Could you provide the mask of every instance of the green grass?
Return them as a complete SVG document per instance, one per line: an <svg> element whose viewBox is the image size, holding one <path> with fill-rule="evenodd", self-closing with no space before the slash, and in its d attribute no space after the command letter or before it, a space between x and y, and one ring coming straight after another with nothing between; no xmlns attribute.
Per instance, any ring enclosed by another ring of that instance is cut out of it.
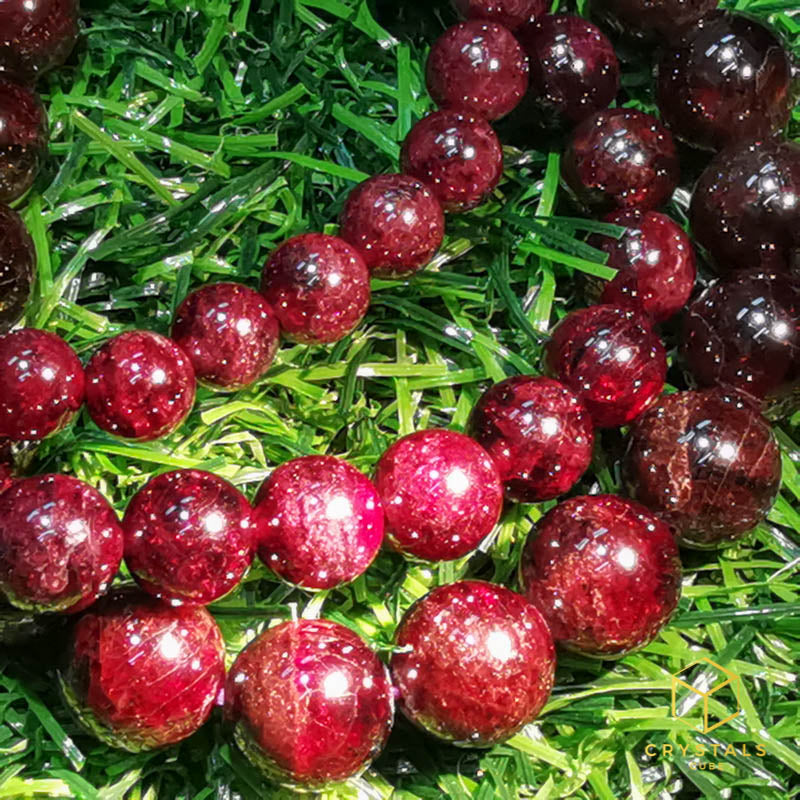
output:
<svg viewBox="0 0 800 800"><path fill-rule="evenodd" d="M52 158L37 190L21 204L38 249L39 278L26 323L58 331L86 358L101 341L128 327L167 331L173 310L189 289L203 282L233 278L254 285L268 251L287 236L307 230L332 230L347 191L367 174L396 170L399 141L429 106L422 77L426 47L453 18L444 0L436 4L348 0L132 0L86 2L86 40L69 67L44 82L52 129ZM202 467L229 478L251 496L272 467L300 453L340 453L368 472L395 436L434 425L462 429L473 403L489 382L514 373L539 371L543 334L570 308L583 303L579 273L609 274L582 238L598 223L577 218L558 185L558 145L530 133L524 150L507 149L507 173L494 200L477 212L448 220L448 241L433 267L408 283L374 282L374 305L362 327L330 349L284 345L267 380L234 396L199 392L196 409L176 436L151 444L129 444L102 434L84 414L72 428L40 445L30 469L70 471L104 491L118 510L152 474L175 467ZM651 646L614 664L561 656L556 689L540 720L504 745L481 753L440 746L398 721L386 752L364 776L329 798L600 798L791 798L800 796L800 699L796 690L800 645L800 490L797 416L779 425L785 470L784 488L767 525L725 553L686 553L684 595L673 622ZM0 654L0 798L71 797L93 800L207 800L278 798L288 793L265 784L226 739L218 718L176 749L137 756L111 750L81 733L55 692L56 641L36 650ZM289 589L256 567L239 592L213 608L233 656L253 633L290 610L330 617L354 628L385 655L400 614L431 587L468 575L514 584L516 562L525 536L547 506L510 507L489 547L469 560L438 566L410 565L387 553L353 586L314 597ZM764 746L764 757L729 756L720 772L693 771L678 747L692 738L670 715L670 673L707 655L743 676L742 716L705 737L714 742ZM620 435L613 432L602 435L592 468L576 491L618 491ZM742 0L732 5L772 19L800 54L800 18L792 1ZM626 63L626 103L652 109L649 62ZM645 746L671 744L674 755L646 757ZM681 372L673 365L669 378L680 387ZM800 109L789 133L800 135ZM674 331L664 331L674 359ZM685 204L670 211L685 220Z"/></svg>

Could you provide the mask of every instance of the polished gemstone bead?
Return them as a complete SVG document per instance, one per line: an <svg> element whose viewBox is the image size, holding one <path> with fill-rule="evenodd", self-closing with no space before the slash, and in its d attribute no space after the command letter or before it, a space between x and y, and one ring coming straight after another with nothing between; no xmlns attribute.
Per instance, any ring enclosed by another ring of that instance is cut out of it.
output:
<svg viewBox="0 0 800 800"><path fill-rule="evenodd" d="M522 25L540 17L547 12L549 5L545 0L453 0L453 4L458 13L468 19L478 19L498 23L513 31Z"/></svg>
<svg viewBox="0 0 800 800"><path fill-rule="evenodd" d="M679 39L682 33L692 26L703 16L717 7L718 0L592 0L591 7L592 12L617 33L630 38L639 39L655 44L672 43Z"/></svg>
<svg viewBox="0 0 800 800"><path fill-rule="evenodd" d="M15 465L11 439L0 438L0 494L12 485L15 479Z"/></svg>
<svg viewBox="0 0 800 800"><path fill-rule="evenodd" d="M20 216L9 207L0 204L0 333L5 333L17 323L23 315L25 305L30 295L34 278L36 259L33 242Z"/></svg>

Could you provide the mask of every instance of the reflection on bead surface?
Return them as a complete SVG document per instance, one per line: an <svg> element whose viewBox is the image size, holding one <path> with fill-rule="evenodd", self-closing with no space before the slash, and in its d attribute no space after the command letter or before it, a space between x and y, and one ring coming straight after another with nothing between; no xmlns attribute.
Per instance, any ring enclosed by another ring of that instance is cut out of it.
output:
<svg viewBox="0 0 800 800"><path fill-rule="evenodd" d="M386 668L360 637L346 627L330 621L304 619L281 624L264 632L241 653L232 667L227 681L225 708L226 717L233 724L235 741L251 761L273 780L299 788L319 788L342 781L363 770L382 749L391 728L393 717L392 689Z"/></svg>
<svg viewBox="0 0 800 800"><path fill-rule="evenodd" d="M591 9L617 33L654 42L673 42L680 37L681 33L707 13L715 9L717 5L717 0L592 0Z"/></svg>
<svg viewBox="0 0 800 800"><path fill-rule="evenodd" d="M0 496L0 587L10 602L21 608L41 612L75 612L87 607L106 591L119 566L123 548L123 535L115 513L106 500L90 485L68 475L41 475L18 480Z"/></svg>
<svg viewBox="0 0 800 800"><path fill-rule="evenodd" d="M523 553L520 573L526 596L545 616L556 643L586 655L607 658L619 657L647 644L655 638L674 612L680 596L681 566L677 545L668 526L640 504L612 495L572 497L552 509L536 526L536 534L529 539Z"/></svg>
<svg viewBox="0 0 800 800"><path fill-rule="evenodd" d="M554 679L555 655L551 635L539 611L523 597L503 587L480 581L462 581L434 589L411 607L402 620L395 636L396 649L391 661L391 671L401 710L416 725L440 738L462 746L489 746L507 739L536 718L550 695Z"/></svg>
<svg viewBox="0 0 800 800"><path fill-rule="evenodd" d="M453 0L454 7L464 18L486 20L500 24L511 30L514 30L525 23L530 22L547 12L549 5L545 0Z"/></svg>
<svg viewBox="0 0 800 800"><path fill-rule="evenodd" d="M0 333L5 333L19 321L23 315L25 305L29 297L34 279L35 263L35 252L33 242L22 220L16 212L4 205L0 204Z"/></svg>
<svg viewBox="0 0 800 800"><path fill-rule="evenodd" d="M739 395L713 389L702 392L679 392L662 398L658 404L644 414L633 428L628 451L626 469L629 483L636 498L672 525L682 544L702 549L728 544L748 532L765 519L780 487L781 473L780 451L768 423Z"/></svg>

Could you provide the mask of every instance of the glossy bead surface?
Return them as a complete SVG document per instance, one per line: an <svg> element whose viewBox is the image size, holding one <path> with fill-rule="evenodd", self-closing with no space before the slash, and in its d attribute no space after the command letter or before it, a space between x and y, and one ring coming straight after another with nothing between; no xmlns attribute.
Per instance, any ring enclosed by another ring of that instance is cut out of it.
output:
<svg viewBox="0 0 800 800"><path fill-rule="evenodd" d="M419 180L406 174L375 175L354 188L348 197L341 216L340 237L359 251L372 274L378 277L405 277L414 273L429 263L442 243L444 232L444 215L440 204L430 189Z"/></svg>
<svg viewBox="0 0 800 800"><path fill-rule="evenodd" d="M309 589L328 589L353 580L363 573L376 557L382 543L384 528L383 512L377 492L371 481L357 469L342 459L331 456L307 456L288 461L277 468L261 488L256 499L255 518L258 553L263 563L288 582Z"/></svg>
<svg viewBox="0 0 800 800"><path fill-rule="evenodd" d="M123 534L115 513L103 496L91 486L71 476L52 474L20 479L0 495L0 588L10 602L19 608L41 612L75 612L87 607L106 591L119 566L123 549Z"/></svg>
<svg viewBox="0 0 800 800"><path fill-rule="evenodd" d="M12 209L0 203L0 333L5 333L17 323L23 315L25 305L30 295L34 279L36 259L33 242L20 216Z"/></svg>
<svg viewBox="0 0 800 800"><path fill-rule="evenodd" d="M385 451L376 468L375 483L385 511L387 539L395 549L406 554L433 561L450 560L464 556L471 551L493 530L502 509L502 487L497 469L486 451L470 437L453 431L434 429L414 433L401 438Z"/></svg>
<svg viewBox="0 0 800 800"><path fill-rule="evenodd" d="M668 526L640 504L612 495L592 495L568 499L551 510L536 524L536 533L527 540L520 566L520 575L526 597L542 612L557 644L586 655L604 658L620 657L651 642L668 621L679 601L681 584L681 564L677 545Z"/></svg>
<svg viewBox="0 0 800 800"><path fill-rule="evenodd" d="M539 502L551 499L570 490L587 469L592 458L594 431L591 416L576 395L562 383L546 377L516 376L499 382L486 391L475 406L469 420L468 431L487 451L497 467L504 485L506 497L517 502Z"/></svg>
<svg viewBox="0 0 800 800"><path fill-rule="evenodd" d="M739 395L713 389L701 392L680 392L663 397L659 403L645 413L633 428L626 461L627 478L634 496L670 524L684 545L703 549L728 544L744 535L765 519L780 487L781 475L780 451L768 423Z"/></svg>
<svg viewBox="0 0 800 800"><path fill-rule="evenodd" d="M252 561L253 545L252 509L245 496L224 479L205 471L188 469L164 473L151 479L129 502L123 521L126 565L142 588L149 593L166 599L202 604L210 603L229 593L240 581Z"/></svg>
<svg viewBox="0 0 800 800"><path fill-rule="evenodd" d="M0 494L12 485L15 479L15 466L11 440L0 438Z"/></svg>
<svg viewBox="0 0 800 800"><path fill-rule="evenodd" d="M320 788L342 781L362 771L381 750L388 736L393 720L392 688L386 668L362 639L350 629L331 621L303 619L280 624L264 632L239 655L229 674L226 689L225 714L232 725L236 742L249 759L272 780L303 789Z"/></svg>
<svg viewBox="0 0 800 800"><path fill-rule="evenodd" d="M555 328L545 350L546 364L550 372L574 391L587 408L597 427L612 427L627 424L644 411L659 395L665 382L667 366L664 347L645 319L635 311L607 305L599 305L571 312Z"/></svg>
<svg viewBox="0 0 800 800"><path fill-rule="evenodd" d="M592 0L591 10L616 32L626 36L659 43L676 41L682 33L695 23L703 16L716 8L718 0Z"/></svg>
<svg viewBox="0 0 800 800"><path fill-rule="evenodd" d="M536 718L549 697L554 681L555 655L552 637L539 611L523 597L501 586L479 581L462 581L434 589L411 607L402 619L395 636L396 649L391 660L391 670L400 708L412 722L441 739L463 746L489 746L507 739Z"/></svg>
<svg viewBox="0 0 800 800"><path fill-rule="evenodd" d="M354 330L366 313L370 299L369 273L363 258L356 249L340 238L318 233L310 233L292 237L272 252L262 272L261 291L274 310L283 333L290 340L306 344L326 344L336 342Z"/></svg>
<svg viewBox="0 0 800 800"><path fill-rule="evenodd" d="M16 441L41 439L64 428L73 418L83 403L85 383L83 367L73 349L57 335L47 331L25 328L0 336L0 435Z"/></svg>
<svg viewBox="0 0 800 800"><path fill-rule="evenodd" d="M536 19L547 12L549 5L545 0L453 0L453 4L458 13L468 19L487 20L491 22L498 23L513 31L522 25Z"/></svg>
<svg viewBox="0 0 800 800"><path fill-rule="evenodd" d="M148 441L165 436L177 429L191 410L195 395L195 376L190 361L185 352L169 339L152 332L139 330L123 333L106 342L93 356L86 367L86 395L87 407L93 420L102 429L119 437Z"/></svg>
<svg viewBox="0 0 800 800"><path fill-rule="evenodd" d="M403 170L429 185L446 212L463 212L477 207L487 199L497 186L503 171L503 154L497 135L486 120L468 111L446 109L432 113L415 124L403 143L401 158Z"/></svg>

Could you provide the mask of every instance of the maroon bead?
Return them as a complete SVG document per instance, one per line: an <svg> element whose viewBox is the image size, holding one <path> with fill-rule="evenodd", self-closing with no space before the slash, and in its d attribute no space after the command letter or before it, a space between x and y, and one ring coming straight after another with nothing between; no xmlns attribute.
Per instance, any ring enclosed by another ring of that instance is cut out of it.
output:
<svg viewBox="0 0 800 800"><path fill-rule="evenodd" d="M283 333L290 340L306 344L326 344L336 342L351 332L360 323L367 311L370 299L369 272L363 259L356 249L338 237L315 233L310 233L292 237L272 252L262 272L261 291L274 310Z"/></svg>
<svg viewBox="0 0 800 800"><path fill-rule="evenodd" d="M465 18L470 19L484 20L500 24L513 31L526 23L531 22L547 12L549 5L545 0L453 0L453 4L457 12Z"/></svg>
<svg viewBox="0 0 800 800"><path fill-rule="evenodd" d="M252 509L246 498L228 482L210 473L199 470L178 470L153 477L130 501L123 520L126 565L144 590L161 598L201 604L211 603L227 594L237 586L252 561L253 545Z"/></svg>
<svg viewBox="0 0 800 800"><path fill-rule="evenodd" d="M617 33L633 38L642 39L653 43L672 42L676 41L684 31L694 24L703 16L716 8L718 0L592 0L591 9L596 14Z"/></svg>
<svg viewBox="0 0 800 800"><path fill-rule="evenodd" d="M106 591L120 564L123 548L123 534L114 511L102 495L91 486L71 476L52 474L20 479L0 495L0 587L10 602L18 607L39 612L75 612L87 607Z"/></svg>
<svg viewBox="0 0 800 800"><path fill-rule="evenodd" d="M523 597L503 587L480 581L462 581L434 589L412 606L402 619L395 636L396 649L391 660L391 671L401 710L416 725L440 738L462 746L489 746L506 739L536 718L550 695L554 678L555 656L552 638L540 612Z"/></svg>
<svg viewBox="0 0 800 800"><path fill-rule="evenodd" d="M102 429L117 436L144 441L154 440L173 432L185 419L192 407L195 395L195 378L192 366L185 352L169 339L150 331L131 331L120 334L107 342L93 355L86 368L86 395L87 407L94 422Z"/></svg>
<svg viewBox="0 0 800 800"><path fill-rule="evenodd" d="M232 390L243 388L261 378L268 370L278 349L279 329L275 314L261 294L245 286L235 283L217 283L204 286L189 294L178 308L172 330L172 338L189 358L198 381L213 388Z"/></svg>
<svg viewBox="0 0 800 800"><path fill-rule="evenodd" d="M502 486L497 469L486 451L467 435L445 430L434 429L414 433L400 439L387 449L377 465L375 483L385 511L387 536L391 545L400 552L433 561L457 559L469 553L493 530L502 509Z"/></svg>
<svg viewBox="0 0 800 800"><path fill-rule="evenodd" d="M74 628L67 667L62 676L63 693L68 704L88 731L109 745L134 752L148 750L179 742L198 730L208 718L224 685L225 675L223 638L217 624L205 608L191 605L170 605L153 598L126 592L102 602L81 617Z"/></svg>
<svg viewBox="0 0 800 800"><path fill-rule="evenodd" d="M653 641L678 605L681 585L681 564L677 545L668 526L644 507L632 501L612 495L572 497L552 509L536 526L536 535L528 540L522 557L520 573L526 596L544 615L556 643L585 655L604 658L620 657Z"/></svg>
<svg viewBox="0 0 800 800"><path fill-rule="evenodd" d="M0 438L0 494L12 485L16 479L15 476L15 463L11 440Z"/></svg>
<svg viewBox="0 0 800 800"><path fill-rule="evenodd" d="M5 333L17 323L23 315L25 305L30 295L34 278L36 259L33 242L20 216L9 207L0 204L0 290L0 333Z"/></svg>
<svg viewBox="0 0 800 800"><path fill-rule="evenodd" d="M232 725L236 742L249 759L272 780L304 789L319 788L342 781L362 771L382 749L393 722L393 701L391 685L386 667L359 636L347 628L332 621L304 619L283 623L264 632L238 656L229 674L226 689L225 714Z"/></svg>
<svg viewBox="0 0 800 800"><path fill-rule="evenodd" d="M16 441L41 439L64 428L76 414L84 400L84 369L72 348L57 335L43 330L22 329L0 336L0 435Z"/></svg>
<svg viewBox="0 0 800 800"><path fill-rule="evenodd" d="M379 277L405 277L417 271L429 263L441 244L444 236L444 217L441 206L429 188L416 178L399 174L374 176L358 185L349 195L342 213L340 236L359 251L372 274Z"/></svg>
<svg viewBox="0 0 800 800"><path fill-rule="evenodd" d="M794 101L792 86L792 66L788 54L771 29L748 17L719 11L708 14L694 25L675 47L665 53L658 67L657 98L662 117L677 137L696 147L718 149L728 144L771 135L787 124Z"/></svg>
<svg viewBox="0 0 800 800"><path fill-rule="evenodd" d="M508 498L520 502L539 502L552 499L570 490L587 469L591 461L594 441L593 422L584 405L572 391L557 381L545 377L516 376L493 385L480 399L471 413L468 431L487 451L497 467Z"/></svg>
<svg viewBox="0 0 800 800"><path fill-rule="evenodd" d="M499 182L503 169L502 149L496 134L486 120L466 110L445 109L432 113L417 123L410 131L403 144L401 156L403 170L428 184L445 211L457 213L476 208L488 198Z"/></svg>
<svg viewBox="0 0 800 800"><path fill-rule="evenodd" d="M276 469L258 493L254 518L259 556L264 563L288 582L309 589L328 589L353 580L363 573L376 557L382 543L384 528L383 513L377 491L369 479L346 461L332 456L307 456L286 462Z"/></svg>
<svg viewBox="0 0 800 800"><path fill-rule="evenodd" d="M665 382L667 366L664 347L645 319L635 311L607 305L600 305L570 312L554 330L546 348L546 361L549 371L572 389L583 402L598 427L613 427L629 423L645 410L659 395Z"/></svg>
<svg viewBox="0 0 800 800"><path fill-rule="evenodd" d="M728 544L748 532L765 519L780 487L781 475L780 452L769 425L742 396L716 389L699 392L680 392L663 397L659 403L644 414L633 428L626 463L627 479L636 498L672 525L682 544L702 549Z"/></svg>

